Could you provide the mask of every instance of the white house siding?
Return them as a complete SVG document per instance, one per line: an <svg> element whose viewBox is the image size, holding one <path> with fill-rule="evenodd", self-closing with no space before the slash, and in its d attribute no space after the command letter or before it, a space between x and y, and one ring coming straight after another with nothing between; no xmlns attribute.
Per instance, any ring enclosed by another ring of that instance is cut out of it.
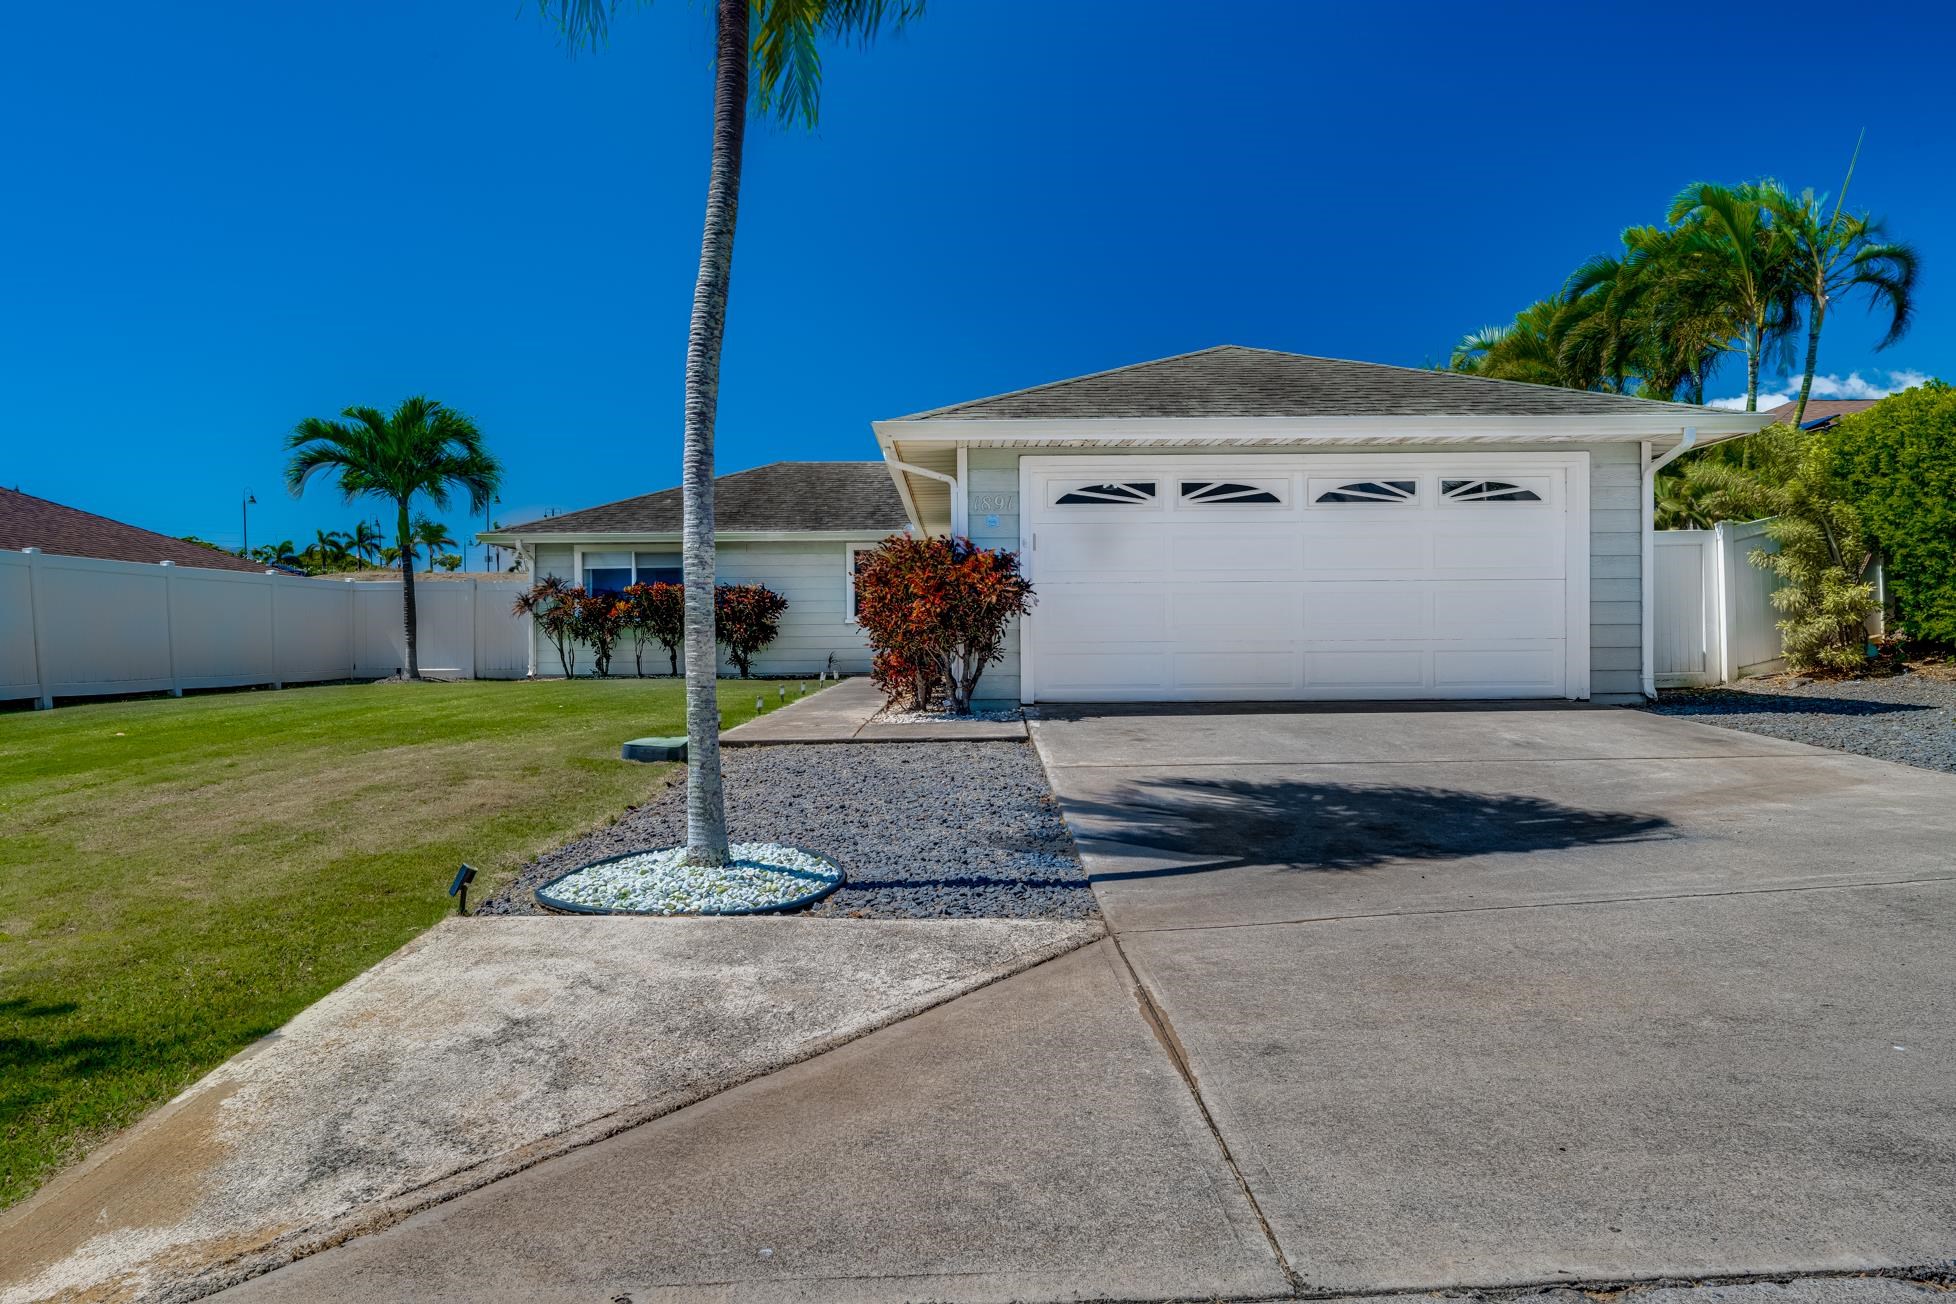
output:
<svg viewBox="0 0 1956 1304"><path fill-rule="evenodd" d="M1311 452L1423 452L1434 451L1499 452L1582 451L1590 454L1591 606L1591 700L1604 703L1640 701L1641 616L1640 611L1640 449L1637 443L1569 444L1548 445L1395 446L1338 448L1319 445L1287 448L1125 447L1013 449L969 448L970 537L984 546L1019 549L1019 460L1022 455L1074 453L1095 456L1183 454L1230 457ZM1017 703L1020 690L1018 629L1008 636L1005 661L988 669L980 685L980 697L994 704Z"/></svg>
<svg viewBox="0 0 1956 1304"><path fill-rule="evenodd" d="M868 673L871 653L859 627L847 618L846 559L848 547L874 544L878 537L869 534L859 541L722 542L718 549L718 580L723 584L760 583L789 600L777 641L753 659L754 674L815 675L831 664L841 673ZM541 543L535 546L535 574L575 580L574 548L569 544ZM540 675L560 674L556 650L540 633L533 633L537 648L537 670ZM584 547L677 552L677 545L669 542L608 542ZM613 674L632 674L630 643L614 654ZM647 671L667 672L664 650L654 647L647 649ZM579 674L591 672L588 653L579 653ZM722 673L735 673L723 656Z"/></svg>

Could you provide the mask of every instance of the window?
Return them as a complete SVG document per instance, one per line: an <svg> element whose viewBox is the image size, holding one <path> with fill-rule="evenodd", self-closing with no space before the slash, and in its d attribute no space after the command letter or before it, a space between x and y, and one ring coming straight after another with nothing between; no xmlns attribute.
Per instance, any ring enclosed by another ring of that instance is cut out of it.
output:
<svg viewBox="0 0 1956 1304"><path fill-rule="evenodd" d="M1153 502L1156 496L1156 483L1152 481L1140 482L1102 483L1079 485L1065 491L1054 500L1056 505L1101 505L1144 504Z"/></svg>
<svg viewBox="0 0 1956 1304"><path fill-rule="evenodd" d="M1345 482L1318 493L1312 501L1323 504L1391 504L1414 501L1417 495L1417 482L1412 480Z"/></svg>
<svg viewBox="0 0 1956 1304"><path fill-rule="evenodd" d="M864 557L876 550L877 544L846 544L844 573L845 583L845 610L847 623L857 623L858 606L855 581Z"/></svg>
<svg viewBox="0 0 1956 1304"><path fill-rule="evenodd" d="M580 552L580 582L590 593L617 595L633 583L683 583L683 571L678 554L616 550L591 550Z"/></svg>
<svg viewBox="0 0 1956 1304"><path fill-rule="evenodd" d="M1180 487L1181 498L1184 503L1197 504L1280 504L1283 500L1274 489L1263 485L1228 481L1182 481Z"/></svg>
<svg viewBox="0 0 1956 1304"><path fill-rule="evenodd" d="M1542 502L1539 494L1532 490L1510 482L1484 479L1448 479L1441 482L1442 494L1450 502Z"/></svg>

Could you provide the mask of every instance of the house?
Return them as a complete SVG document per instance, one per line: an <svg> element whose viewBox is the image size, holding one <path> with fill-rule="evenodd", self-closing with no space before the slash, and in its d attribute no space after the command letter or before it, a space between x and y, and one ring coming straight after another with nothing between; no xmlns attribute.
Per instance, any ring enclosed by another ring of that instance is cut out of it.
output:
<svg viewBox="0 0 1956 1304"><path fill-rule="evenodd" d="M717 577L722 584L761 583L789 599L779 639L753 659L758 674L867 673L872 654L853 616L853 553L907 527L909 518L889 471L881 461L853 462L780 462L715 478ZM680 582L681 489L670 489L516 525L478 536L483 542L519 549L530 574L557 577L599 592L617 592L632 582ZM555 651L533 630L532 674L555 665Z"/></svg>
<svg viewBox="0 0 1956 1304"><path fill-rule="evenodd" d="M1828 428L1845 416L1859 413L1873 407L1879 400L1835 400L1815 399L1808 402L1801 425L1802 430L1815 430ZM1765 414L1773 422L1791 422L1798 407L1797 401L1790 401L1768 410Z"/></svg>
<svg viewBox="0 0 1956 1304"><path fill-rule="evenodd" d="M980 685L986 699L1011 702L1350 699L1555 698L1627 703L1654 692L1651 490L1656 469L1686 449L1757 432L1772 416L1225 345L872 423L883 463L779 464L719 479L722 576L764 582L790 596L789 619L769 665L805 671L837 644L843 670L867 664L847 617L852 550L894 530L959 534L1020 553L1038 599ZM535 550L536 571L608 582L677 567L677 490L485 535Z"/></svg>
<svg viewBox="0 0 1956 1304"><path fill-rule="evenodd" d="M154 564L165 560L179 566L261 573L267 569L263 564L198 544L123 523L14 490L0 489L0 549L15 551L32 547L49 554Z"/></svg>

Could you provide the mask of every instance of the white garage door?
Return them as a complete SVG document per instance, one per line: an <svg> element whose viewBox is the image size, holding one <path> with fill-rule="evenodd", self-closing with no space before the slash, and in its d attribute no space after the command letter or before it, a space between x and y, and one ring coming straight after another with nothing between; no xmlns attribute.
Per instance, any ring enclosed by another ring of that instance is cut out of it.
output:
<svg viewBox="0 0 1956 1304"><path fill-rule="evenodd" d="M1038 604L1024 627L1026 697L1037 701L1587 697L1587 455L1465 454L1241 457L1030 457L1022 460L1023 528Z"/></svg>

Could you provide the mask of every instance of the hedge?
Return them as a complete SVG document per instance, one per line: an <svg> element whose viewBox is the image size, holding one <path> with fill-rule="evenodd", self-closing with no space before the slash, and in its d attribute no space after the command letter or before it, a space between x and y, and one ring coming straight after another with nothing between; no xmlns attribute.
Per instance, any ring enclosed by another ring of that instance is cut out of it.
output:
<svg viewBox="0 0 1956 1304"><path fill-rule="evenodd" d="M1956 388L1934 381L1885 399L1864 412L1846 417L1822 434L1831 446L1834 470L1842 495L1856 507L1869 536L1884 558L1887 581L1901 626L1912 640L1956 646Z"/></svg>

